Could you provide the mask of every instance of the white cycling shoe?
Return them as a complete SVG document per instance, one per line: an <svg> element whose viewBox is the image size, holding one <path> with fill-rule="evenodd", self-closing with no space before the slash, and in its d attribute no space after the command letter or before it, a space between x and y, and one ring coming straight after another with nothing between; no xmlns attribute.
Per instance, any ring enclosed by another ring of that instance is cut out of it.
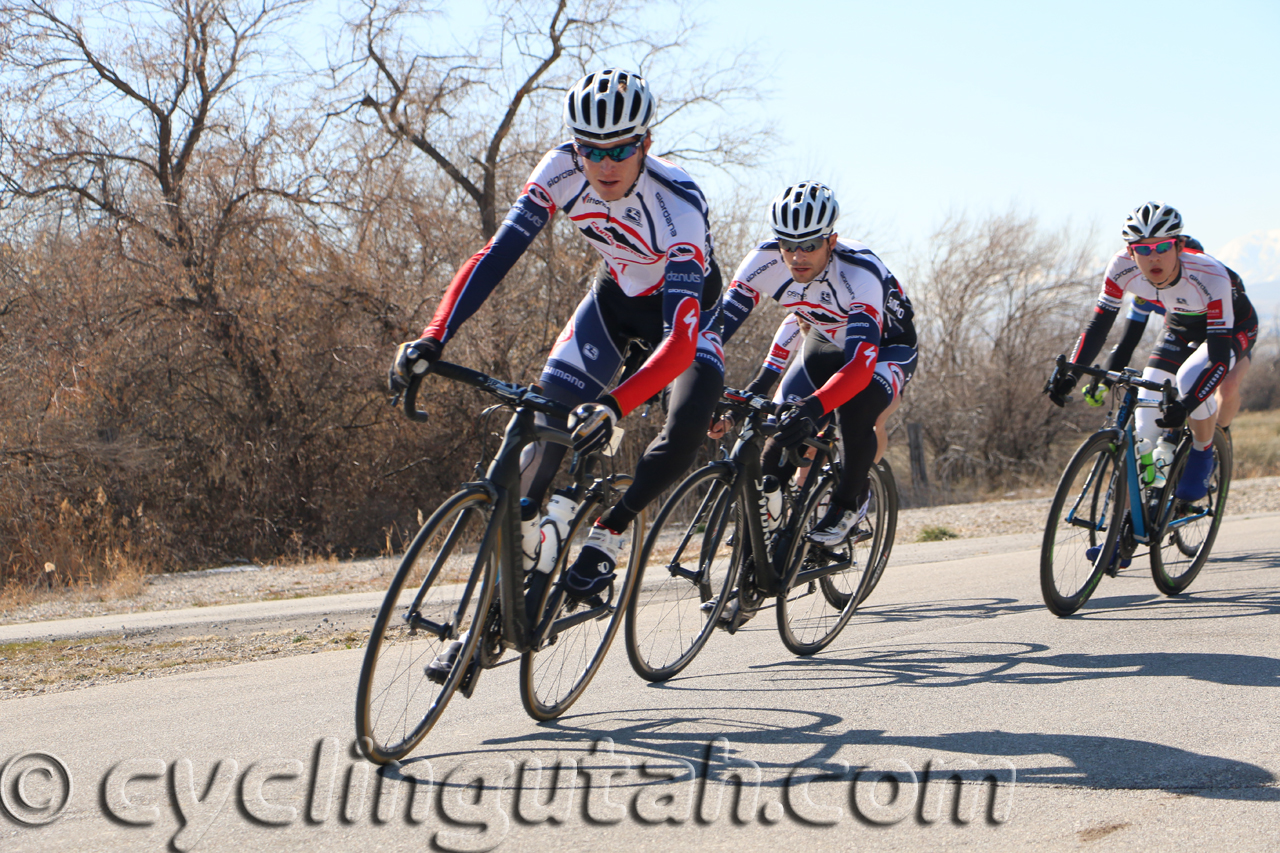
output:
<svg viewBox="0 0 1280 853"><path fill-rule="evenodd" d="M870 496L856 509L848 509L838 505L833 502L821 521L806 537L811 542L827 547L837 546L849 539L860 522L866 518L870 500Z"/></svg>

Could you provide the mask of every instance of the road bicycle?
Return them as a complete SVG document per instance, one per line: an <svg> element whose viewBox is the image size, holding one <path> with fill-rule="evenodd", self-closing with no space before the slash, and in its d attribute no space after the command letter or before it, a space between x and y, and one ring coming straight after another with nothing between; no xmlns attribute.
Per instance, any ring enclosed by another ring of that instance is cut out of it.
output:
<svg viewBox="0 0 1280 853"><path fill-rule="evenodd" d="M805 442L817 452L811 462L792 452L791 463L809 470L794 488L788 485L779 518L770 518L760 458L764 440L778 429L767 420L776 408L767 398L726 388L721 403L740 415L741 424L734 446L727 456L692 473L671 492L656 514L639 556L636 575L641 579L627 609L624 636L632 668L646 681L665 681L684 669L696 656L718 624L732 634L773 598L781 641L796 655L811 655L830 644L877 581L887 561L896 524L896 490L888 466L871 472L871 500L868 513L848 541L830 549L818 546L805 538L826 512L839 472L836 443L821 437Z"/></svg>
<svg viewBox="0 0 1280 853"><path fill-rule="evenodd" d="M1180 593L1190 585L1208 559L1221 522L1231 478L1232 458L1228 437L1218 428L1212 443L1215 461L1206 496L1198 501L1182 501L1174 494L1192 446L1190 431L1184 429L1161 486L1143 486L1134 431L1134 413L1138 407L1164 407L1176 396L1171 384L1143 380L1139 371L1127 367L1119 372L1075 365L1070 368L1113 385L1113 407L1103 427L1080 445L1065 469L1051 505L1041 549L1040 576L1042 594L1047 607L1059 617L1073 614L1088 600L1104 574L1114 574L1131 562L1140 546L1147 546L1153 579L1158 589L1167 596ZM1138 399L1139 388L1162 393L1162 399ZM1057 370L1067 370L1065 357L1058 356Z"/></svg>
<svg viewBox="0 0 1280 853"><path fill-rule="evenodd" d="M405 552L375 619L360 673L355 714L358 741L365 755L377 764L398 760L414 750L438 720L456 691L470 698L483 671L497 665L508 648L520 654L520 691L525 710L536 720L549 720L565 712L582 694L600 666L617 632L637 575L633 570L646 523L643 512L633 523L632 545L619 556L615 579L606 590L580 603L567 596L558 581L571 555L581 548L593 521L626 490L633 478L626 474L595 475L608 450L573 456L571 486L556 492L578 504L548 578L542 594L526 592L520 505L520 451L539 440L572 446L569 432L537 421L538 412L564 422L571 408L540 395L536 389L504 382L462 366L438 361L429 374L479 388L514 411L498 450L483 477L465 484L427 519ZM402 397L404 412L413 420L427 419L415 404L421 377L416 377ZM446 676L424 670L456 643L461 643Z"/></svg>

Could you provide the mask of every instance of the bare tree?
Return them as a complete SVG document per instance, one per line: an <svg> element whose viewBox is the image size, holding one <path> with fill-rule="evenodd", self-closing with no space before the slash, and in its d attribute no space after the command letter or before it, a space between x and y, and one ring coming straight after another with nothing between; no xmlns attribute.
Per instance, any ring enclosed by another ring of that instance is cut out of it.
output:
<svg viewBox="0 0 1280 853"><path fill-rule="evenodd" d="M351 85L364 88L358 107L373 114L393 144L406 143L421 151L473 202L484 238L494 235L515 188L560 128L560 99L570 83L588 71L623 57L638 73L649 75L659 94L660 120L654 127L669 136L654 153L723 168L752 165L772 139L771 131L746 127L730 118L732 104L759 97L760 81L741 70L757 66L742 57L694 61L688 47L695 26L682 4L674 5L670 32L658 33L628 22L642 20L643 0L506 0L496 7L488 27L464 47L451 51L416 45L406 34L414 23L442 13L412 0L401 0L385 7L376 0L364 0L363 16L353 23L353 60L334 69L342 90Z"/></svg>
<svg viewBox="0 0 1280 853"><path fill-rule="evenodd" d="M9 50L0 80L0 181L10 202L114 229L124 253L145 256L144 244L157 243L182 272L171 278L170 308L201 314L259 403L270 399L270 379L245 342L245 333L218 286L218 268L227 238L270 217L272 199L306 203L315 201L322 175L295 152L309 147L305 123L289 123L266 101L264 51L280 27L300 11L305 0L271 0L262 4L232 0L127 0L99 5L87 19L47 0L29 0L0 9Z"/></svg>
<svg viewBox="0 0 1280 853"><path fill-rule="evenodd" d="M1048 458L1054 439L1073 428L1073 422L1039 394L1055 355L1066 350L1080 331L1097 284L1087 240L1072 239L1068 232L1043 233L1034 217L1010 213L975 221L963 215L951 215L930 239L928 254L903 277L916 309L920 356L919 370L903 401L902 419L922 423L938 475L947 483L971 477L982 485L1040 479L1058 460Z"/></svg>

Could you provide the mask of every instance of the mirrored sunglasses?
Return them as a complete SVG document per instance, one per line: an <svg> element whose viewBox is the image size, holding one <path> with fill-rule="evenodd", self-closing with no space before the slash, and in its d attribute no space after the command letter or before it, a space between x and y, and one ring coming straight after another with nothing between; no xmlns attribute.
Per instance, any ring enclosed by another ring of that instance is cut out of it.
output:
<svg viewBox="0 0 1280 853"><path fill-rule="evenodd" d="M644 137L631 142L610 148L599 148L587 146L579 142L573 142L578 155L596 163L602 162L606 157L616 162L622 162L632 157L639 148Z"/></svg>
<svg viewBox="0 0 1280 853"><path fill-rule="evenodd" d="M1176 247L1177 239L1172 239L1153 244L1132 244L1131 247L1138 255L1146 257L1151 255L1153 251L1157 254L1164 254Z"/></svg>
<svg viewBox="0 0 1280 853"><path fill-rule="evenodd" d="M791 252L800 252L811 253L816 251L827 243L827 234L800 240L792 240L779 237L778 240L780 246L784 251Z"/></svg>

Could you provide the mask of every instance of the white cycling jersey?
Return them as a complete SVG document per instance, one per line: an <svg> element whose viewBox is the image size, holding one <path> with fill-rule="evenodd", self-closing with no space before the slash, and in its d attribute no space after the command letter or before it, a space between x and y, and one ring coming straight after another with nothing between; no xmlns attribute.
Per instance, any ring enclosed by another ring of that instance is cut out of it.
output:
<svg viewBox="0 0 1280 853"><path fill-rule="evenodd" d="M1207 332L1230 332L1234 324L1231 280L1226 268L1215 259L1205 254L1185 251L1180 253L1181 272L1178 282L1171 286L1158 288L1144 277L1126 249L1121 249L1112 258L1107 268L1098 302L1100 310L1118 311L1125 293L1133 293L1137 310L1167 314L1206 315Z"/></svg>

